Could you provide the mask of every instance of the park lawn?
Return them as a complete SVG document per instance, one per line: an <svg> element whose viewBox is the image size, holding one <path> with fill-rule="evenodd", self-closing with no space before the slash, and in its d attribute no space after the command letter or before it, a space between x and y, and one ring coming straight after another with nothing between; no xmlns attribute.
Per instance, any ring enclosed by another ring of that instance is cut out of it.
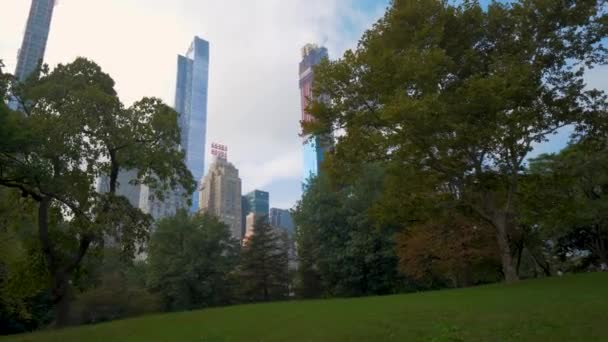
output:
<svg viewBox="0 0 608 342"><path fill-rule="evenodd" d="M1 341L57 341L61 342L78 341L201 341L383 341L608 341L608 273L591 273L571 276L525 281L512 285L501 284L462 289L366 298L301 301L236 306L178 313L154 315L102 324L0 338Z"/></svg>

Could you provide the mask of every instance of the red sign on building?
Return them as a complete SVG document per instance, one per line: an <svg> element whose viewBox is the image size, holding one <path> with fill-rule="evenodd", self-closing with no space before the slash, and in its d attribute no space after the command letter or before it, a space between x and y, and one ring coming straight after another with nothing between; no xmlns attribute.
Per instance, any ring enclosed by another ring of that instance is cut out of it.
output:
<svg viewBox="0 0 608 342"><path fill-rule="evenodd" d="M224 145L216 143L212 143L211 146L211 154L215 156L219 159L227 160L227 153L228 149L226 145Z"/></svg>

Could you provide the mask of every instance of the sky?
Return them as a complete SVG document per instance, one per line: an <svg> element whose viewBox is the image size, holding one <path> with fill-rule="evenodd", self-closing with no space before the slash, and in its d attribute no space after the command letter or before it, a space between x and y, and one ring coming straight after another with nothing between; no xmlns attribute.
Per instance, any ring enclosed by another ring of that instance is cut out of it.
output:
<svg viewBox="0 0 608 342"><path fill-rule="evenodd" d="M270 207L291 208L301 195L302 157L302 141L299 136L300 104L298 84L298 66L301 46L312 41L328 48L331 59L339 58L346 49L355 47L359 38L385 11L389 0L59 0L54 13L45 59L51 67L59 63L68 63L80 55L92 59L114 78L119 96L128 105L145 96L156 96L173 106L177 55L185 53L195 34L210 42L210 71L208 105L207 149L213 141L228 145L228 158L240 171L244 193L257 189L270 191ZM14 70L31 0L3 0L0 15L0 55L9 70ZM564 129L549 142L538 146L532 154L558 151L568 141L569 129ZM586 75L590 87L608 90L608 68L601 67ZM207 167L211 158L207 151Z"/></svg>
<svg viewBox="0 0 608 342"><path fill-rule="evenodd" d="M210 66L208 103L207 149L213 141L228 145L228 159L239 169L244 193L254 189L269 190L271 207L291 208L301 196L302 141L299 136L300 104L298 81L298 64L301 58L300 47L310 42L326 45L331 58L339 58L347 48L354 48L361 35L384 13L389 0L59 0L54 13L44 62L52 67L59 63L69 63L80 55L95 60L116 82L116 88L122 101L128 105L145 96L159 97L172 106L174 101L177 54L184 54L195 34L210 42ZM3 0L0 15L0 59L4 60L8 70L13 71L24 31L31 0ZM206 168L211 159L207 151Z"/></svg>

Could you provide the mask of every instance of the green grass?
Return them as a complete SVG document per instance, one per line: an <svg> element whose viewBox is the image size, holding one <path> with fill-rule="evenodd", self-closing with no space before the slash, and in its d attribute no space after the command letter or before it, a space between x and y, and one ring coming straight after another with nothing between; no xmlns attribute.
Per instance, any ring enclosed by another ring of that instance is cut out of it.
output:
<svg viewBox="0 0 608 342"><path fill-rule="evenodd" d="M104 341L295 341L608 341L608 273L597 273L521 282L513 285L495 285L464 289L379 297L291 302L237 306L171 314L161 314L97 325L8 337L1 341Z"/></svg>

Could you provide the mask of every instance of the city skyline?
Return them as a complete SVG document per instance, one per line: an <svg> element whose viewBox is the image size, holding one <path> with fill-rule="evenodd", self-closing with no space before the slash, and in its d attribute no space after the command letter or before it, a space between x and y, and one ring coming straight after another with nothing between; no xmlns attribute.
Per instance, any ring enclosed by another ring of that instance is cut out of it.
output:
<svg viewBox="0 0 608 342"><path fill-rule="evenodd" d="M297 67L300 59L300 48L311 41L327 46L335 58L348 48L354 48L363 31L381 16L388 1L364 1L318 0L310 1L296 0L288 2L271 1L247 2L228 0L219 2L186 0L170 2L154 2L138 0L108 1L103 3L62 0L55 9L45 60L52 68L58 63L68 63L80 55L93 60L115 79L118 94L127 105L144 96L158 96L171 106L174 102L176 53L183 53L193 36L198 35L211 43L207 133L206 141L221 141L232 147L231 159L240 169L245 193L254 189L263 189L272 193L271 206L290 209L301 196L302 142L299 136L300 104ZM21 41L30 2L21 0L7 0L0 15L0 32L4 33L0 46L0 55L9 70L14 70L16 53ZM95 13L95 16L83 16L82 13ZM220 13L232 13L226 17Z"/></svg>
<svg viewBox="0 0 608 342"><path fill-rule="evenodd" d="M195 34L212 42L213 52L209 76L208 141L222 141L233 147L230 159L240 167L244 193L259 187L272 193L271 207L290 208L301 195L302 163L302 140L299 136L300 104L297 65L300 60L300 48L306 43L315 42L328 48L331 60L340 57L346 49L355 47L362 33L381 17L389 1L295 0L291 2L261 1L254 4L233 0L219 2L183 0L168 3L139 0L109 1L103 3L63 0L55 7L45 59L50 66L70 62L80 55L95 61L114 78L119 95L126 105L143 96L157 96L172 106L175 92L175 54L181 52ZM0 56L9 71L15 70L17 51L21 44L31 2L20 0L6 0L0 18L0 32L4 33L0 46ZM602 89L608 89L607 67L598 67L587 77L590 85ZM553 138L559 143L542 145L538 152L554 152L565 143L568 134L561 134ZM233 13L227 19L217 13ZM244 32L236 27L249 27ZM95 16L80 15L92 12Z"/></svg>

